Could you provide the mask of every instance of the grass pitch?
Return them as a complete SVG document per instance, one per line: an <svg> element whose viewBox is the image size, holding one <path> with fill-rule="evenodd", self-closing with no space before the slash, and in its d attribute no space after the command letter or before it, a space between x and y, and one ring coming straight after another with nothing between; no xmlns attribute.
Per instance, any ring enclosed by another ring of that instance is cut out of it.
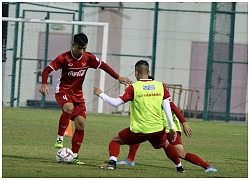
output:
<svg viewBox="0 0 250 180"><path fill-rule="evenodd" d="M100 164L108 160L108 145L111 139L115 134L129 125L129 117L127 116L96 114L88 114L86 123L85 134L85 138L79 153L80 159L85 162L85 165L74 165L57 163L55 157L57 151L54 147L57 133L58 120L61 114L61 110L44 110L20 108L3 108L2 109L2 177L5 178L248 178L248 124L242 123L211 122L195 120L187 120L193 131L193 138L188 138L183 134L183 143L185 151L194 153L215 167L219 171L216 173L205 173L204 169L181 159L184 168L188 173L181 174L177 173L174 165L165 155L163 150L155 150L148 142L142 143L137 153L135 161L136 166L118 166L117 170L107 170L97 169L96 165ZM128 146L123 144L118 160L122 160L127 156L128 150ZM71 137L64 137L64 147L71 147Z"/></svg>

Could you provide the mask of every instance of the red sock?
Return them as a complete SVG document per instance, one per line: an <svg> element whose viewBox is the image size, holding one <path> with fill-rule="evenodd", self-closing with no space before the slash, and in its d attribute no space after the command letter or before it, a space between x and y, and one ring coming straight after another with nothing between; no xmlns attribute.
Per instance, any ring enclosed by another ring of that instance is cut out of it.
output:
<svg viewBox="0 0 250 180"><path fill-rule="evenodd" d="M111 156L118 157L118 156L120 152L120 146L119 142L118 142L114 140L112 140L109 144L109 156Z"/></svg>
<svg viewBox="0 0 250 180"><path fill-rule="evenodd" d="M70 117L70 114L64 111L63 112L60 117L58 128L58 135L63 136L65 131L66 131L66 129L68 126L70 119L69 121Z"/></svg>
<svg viewBox="0 0 250 180"><path fill-rule="evenodd" d="M204 168L205 169L210 166L211 166L211 165L207 163L200 158L196 155L191 153L186 153L186 155L184 159L187 161L189 161L189 162L194 164L197 165L198 165Z"/></svg>
<svg viewBox="0 0 250 180"><path fill-rule="evenodd" d="M128 161L133 162L135 158L136 153L140 145L141 144L133 144L135 145L130 145L129 148L129 153L127 159Z"/></svg>
<svg viewBox="0 0 250 180"><path fill-rule="evenodd" d="M165 153L169 159L173 161L175 165L179 164L180 163L180 159L179 158L178 153L174 147L174 146L170 144L165 148L164 149Z"/></svg>
<svg viewBox="0 0 250 180"><path fill-rule="evenodd" d="M75 129L75 131L72 138L72 149L73 153L78 153L84 138L84 130Z"/></svg>

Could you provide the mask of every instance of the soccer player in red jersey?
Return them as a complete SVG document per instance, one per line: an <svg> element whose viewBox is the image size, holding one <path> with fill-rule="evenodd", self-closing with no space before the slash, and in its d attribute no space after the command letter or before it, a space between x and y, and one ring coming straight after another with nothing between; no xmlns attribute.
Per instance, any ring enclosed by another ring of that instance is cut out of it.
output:
<svg viewBox="0 0 250 180"><path fill-rule="evenodd" d="M184 173L185 171L182 167L178 154L175 148L168 142L165 127L166 121L168 121L169 127L169 132L175 142L176 134L173 123L172 115L170 107L169 99L171 98L170 94L162 82L154 81L148 79L149 71L149 66L147 61L141 60L135 64L135 76L138 81L134 83L126 88L124 93L117 98L112 98L103 93L102 90L96 87L94 89L94 93L106 102L114 106L118 106L129 101L130 101L130 127L126 128L118 133L109 144L109 155L110 155L108 164L103 164L98 166L99 168L112 169L116 169L116 164L117 158L120 152L120 145L126 144L131 145L149 141L154 148L158 149L162 148L165 152L166 156L173 161L177 168L177 172ZM167 119L162 116L163 110L167 117Z"/></svg>
<svg viewBox="0 0 250 180"><path fill-rule="evenodd" d="M188 152L185 151L182 143L181 134L182 130L180 124L181 124L183 129L186 136L190 138L192 134L192 131L185 119L176 105L171 101L170 100L170 104L171 110L173 114L173 121L177 135L176 139L177 140L173 141L172 137L168 132L168 130L166 130L167 134L167 138L170 143L174 146L177 151L180 158L185 160L193 164L200 166L204 168L205 172L217 172L217 170L198 156L195 154ZM136 153L140 145L140 144L129 145L129 152L127 158L121 161L116 163L118 165L129 165L133 166L135 165L134 161ZM149 79L153 79L153 77L149 75ZM167 124L167 129L169 129L168 125Z"/></svg>
<svg viewBox="0 0 250 180"><path fill-rule="evenodd" d="M103 70L115 79L116 79L121 83L126 85L133 83L130 79L123 77L119 76L109 65L99 59L93 54L86 51L88 40L87 36L84 33L74 34L74 41L72 45L73 46L72 50L65 52L61 54L57 57L43 70L42 75L42 85L39 90L45 96L49 91L47 83L48 75L53 71L61 70L61 75L56 86L55 98L57 102L62 109L62 113L59 120L57 140L55 146L57 148L63 148L63 136L69 122L69 119L73 120L75 125L75 130L72 139L72 150L74 154L74 158L71 164L85 164L78 159L78 153L84 138L84 131L86 116L86 110L85 101L83 97L82 85L84 81L86 73L88 68L101 69Z"/></svg>

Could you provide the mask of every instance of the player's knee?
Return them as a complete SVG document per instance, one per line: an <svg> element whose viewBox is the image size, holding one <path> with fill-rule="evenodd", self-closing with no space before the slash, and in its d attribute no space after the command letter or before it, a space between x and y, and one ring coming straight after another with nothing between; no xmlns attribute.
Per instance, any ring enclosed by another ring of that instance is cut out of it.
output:
<svg viewBox="0 0 250 180"><path fill-rule="evenodd" d="M70 113L71 115L72 111L73 113L74 107L73 103L66 103L65 105L64 103L63 109L64 111Z"/></svg>
<svg viewBox="0 0 250 180"><path fill-rule="evenodd" d="M164 147L165 148L169 145L169 141L167 139Z"/></svg>
<svg viewBox="0 0 250 180"><path fill-rule="evenodd" d="M85 124L83 123L75 123L75 128L80 130L84 130L85 126Z"/></svg>
<svg viewBox="0 0 250 180"><path fill-rule="evenodd" d="M80 130L84 130L85 126L85 118L81 116L77 116L74 120L75 124L75 128Z"/></svg>
<svg viewBox="0 0 250 180"><path fill-rule="evenodd" d="M112 140L117 142L121 145L125 144L117 134L116 136L114 136Z"/></svg>
<svg viewBox="0 0 250 180"><path fill-rule="evenodd" d="M176 149L178 153L178 156L183 159L185 159L186 153L183 149Z"/></svg>

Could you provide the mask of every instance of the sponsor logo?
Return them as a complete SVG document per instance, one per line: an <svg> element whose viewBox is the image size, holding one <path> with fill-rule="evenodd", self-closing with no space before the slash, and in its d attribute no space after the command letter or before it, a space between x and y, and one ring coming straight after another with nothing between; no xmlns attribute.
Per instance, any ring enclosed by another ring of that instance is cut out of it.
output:
<svg viewBox="0 0 250 180"><path fill-rule="evenodd" d="M153 93L149 94L142 94L137 96L138 98L145 97L159 96L161 96L161 93Z"/></svg>
<svg viewBox="0 0 250 180"><path fill-rule="evenodd" d="M68 72L68 76L77 77L84 76L85 75L85 71L87 70L81 70L77 72L72 71Z"/></svg>
<svg viewBox="0 0 250 180"><path fill-rule="evenodd" d="M155 85L143 85L143 90L155 90Z"/></svg>

